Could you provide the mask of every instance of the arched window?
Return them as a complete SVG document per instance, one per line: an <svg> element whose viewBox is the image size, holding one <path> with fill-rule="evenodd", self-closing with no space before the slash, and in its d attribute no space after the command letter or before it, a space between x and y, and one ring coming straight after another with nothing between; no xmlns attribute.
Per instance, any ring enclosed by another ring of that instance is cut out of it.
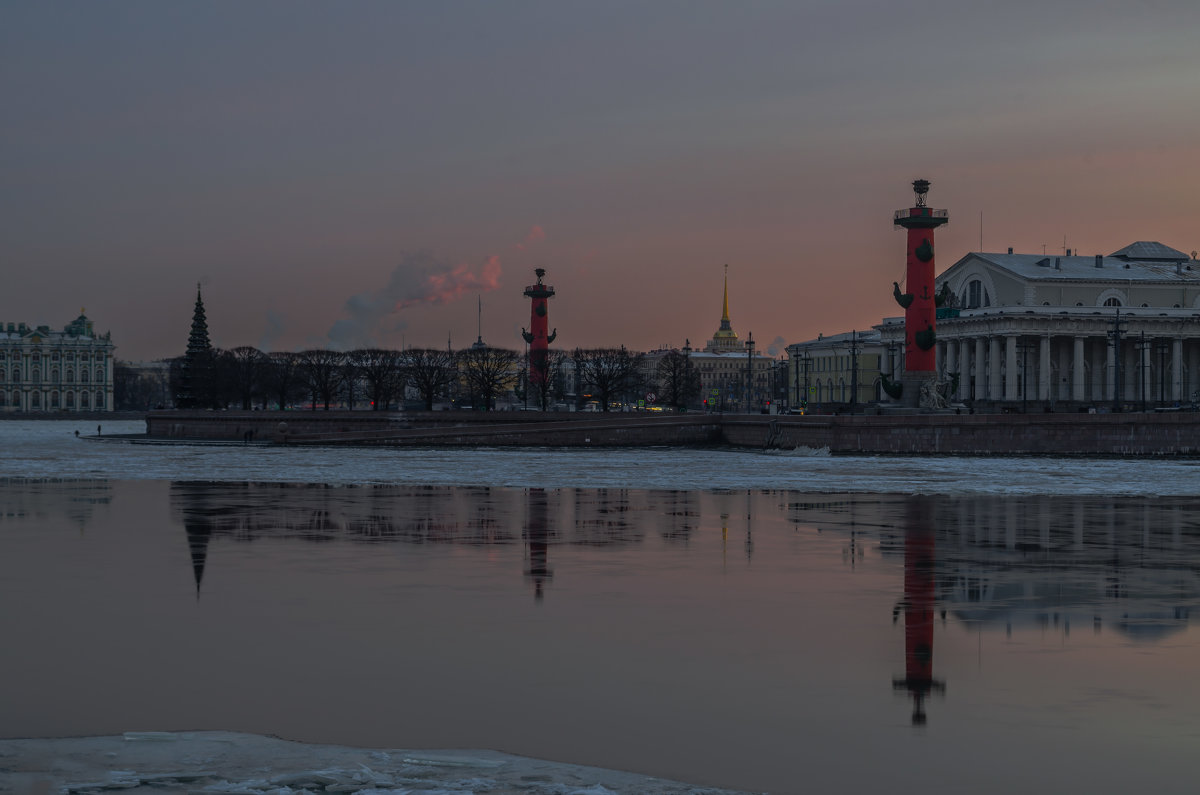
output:
<svg viewBox="0 0 1200 795"><path fill-rule="evenodd" d="M981 280L976 279L969 282L963 295L963 302L966 309L973 309L983 307L990 306L990 297Z"/></svg>
<svg viewBox="0 0 1200 795"><path fill-rule="evenodd" d="M75 404L75 397L73 392L67 392L66 397L65 404L67 409L73 409Z"/></svg>
<svg viewBox="0 0 1200 795"><path fill-rule="evenodd" d="M839 386L841 397L841 402L848 402L848 392L846 384L844 379L839 379Z"/></svg>
<svg viewBox="0 0 1200 795"><path fill-rule="evenodd" d="M59 393L55 391L51 393L50 400L50 408L55 409L59 409Z"/></svg>
<svg viewBox="0 0 1200 795"><path fill-rule="evenodd" d="M51 375L51 381L54 383L59 383L59 378L60 374L57 369L53 369Z"/></svg>
<svg viewBox="0 0 1200 795"><path fill-rule="evenodd" d="M12 371L12 381L17 382L21 381L19 369L14 367Z"/></svg>
<svg viewBox="0 0 1200 795"><path fill-rule="evenodd" d="M1110 297L1105 300L1103 305L1107 307L1118 307L1123 306L1119 298L1114 297Z"/></svg>
<svg viewBox="0 0 1200 795"><path fill-rule="evenodd" d="M98 391L95 395L95 404L94 404L97 409L103 409L105 405L104 394Z"/></svg>
<svg viewBox="0 0 1200 795"><path fill-rule="evenodd" d="M40 371L36 368L32 370L32 383L40 383Z"/></svg>
<svg viewBox="0 0 1200 795"><path fill-rule="evenodd" d="M68 369L66 372L66 381L69 383L74 382L75 378L73 369Z"/></svg>
<svg viewBox="0 0 1200 795"><path fill-rule="evenodd" d="M41 408L41 399L40 392L35 391L30 394L30 409L37 410Z"/></svg>
<svg viewBox="0 0 1200 795"><path fill-rule="evenodd" d="M104 373L103 369L96 369L95 380L98 383L103 383L105 379L104 377Z"/></svg>
<svg viewBox="0 0 1200 795"><path fill-rule="evenodd" d="M86 392L82 392L80 395L80 402L81 408L86 409L89 407L89 394Z"/></svg>
<svg viewBox="0 0 1200 795"><path fill-rule="evenodd" d="M82 383L87 383L89 380L89 376L88 371L84 369L80 373L80 379Z"/></svg>

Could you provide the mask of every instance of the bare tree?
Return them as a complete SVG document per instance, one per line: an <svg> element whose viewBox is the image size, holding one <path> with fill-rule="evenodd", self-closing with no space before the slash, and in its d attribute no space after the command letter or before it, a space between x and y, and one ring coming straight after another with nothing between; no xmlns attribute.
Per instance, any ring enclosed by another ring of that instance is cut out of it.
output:
<svg viewBox="0 0 1200 795"><path fill-rule="evenodd" d="M563 393L563 374L564 366L569 357L563 352L558 350L548 350L545 355L540 361L534 360L532 365L533 375L530 386L541 410L548 410L554 397L561 397Z"/></svg>
<svg viewBox="0 0 1200 795"><path fill-rule="evenodd" d="M450 351L437 349L422 349L414 348L403 352L402 359L409 383L416 389L424 403L427 411L432 410L434 401L445 393L456 376L455 357Z"/></svg>
<svg viewBox="0 0 1200 795"><path fill-rule="evenodd" d="M272 395L277 402L280 410L285 409L290 402L300 395L303 387L300 370L300 359L298 354L290 352L274 352L267 355L269 364L265 372L264 386L268 394Z"/></svg>
<svg viewBox="0 0 1200 795"><path fill-rule="evenodd" d="M459 352L457 356L459 371L472 398L473 404L477 409L491 410L497 397L509 390L515 385L522 358L516 351L506 349L487 347L472 347Z"/></svg>
<svg viewBox="0 0 1200 795"><path fill-rule="evenodd" d="M343 352L343 359L340 369L340 379L339 390L345 402L347 409L353 410L361 383L361 375L354 352Z"/></svg>
<svg viewBox="0 0 1200 795"><path fill-rule="evenodd" d="M312 407L315 412L318 401L322 403L324 410L328 411L331 403L337 394L342 379L342 365L346 357L344 353L325 349L310 349L299 353L302 375L312 398Z"/></svg>
<svg viewBox="0 0 1200 795"><path fill-rule="evenodd" d="M240 346L225 352L223 366L224 376L221 380L226 383L233 400L241 405L242 410L250 410L253 406L254 399L260 395L270 360L263 352L253 346Z"/></svg>
<svg viewBox="0 0 1200 795"><path fill-rule="evenodd" d="M573 355L581 387L591 392L599 401L603 411L608 412L611 401L624 396L638 384L643 356L631 354L624 346L619 348L576 349Z"/></svg>
<svg viewBox="0 0 1200 795"><path fill-rule="evenodd" d="M661 359L657 368L657 390L660 402L681 410L698 398L702 387L699 373L688 356L677 350L672 350Z"/></svg>
<svg viewBox="0 0 1200 795"><path fill-rule="evenodd" d="M401 353L394 350L379 348L353 350L349 355L357 371L364 383L367 395L371 401L373 409L377 411L387 410L395 398L403 394L404 378Z"/></svg>

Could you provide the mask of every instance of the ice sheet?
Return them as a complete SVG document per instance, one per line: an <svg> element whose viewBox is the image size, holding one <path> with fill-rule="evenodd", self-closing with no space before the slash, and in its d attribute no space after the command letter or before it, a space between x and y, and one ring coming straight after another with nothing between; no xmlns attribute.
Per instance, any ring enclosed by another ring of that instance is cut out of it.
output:
<svg viewBox="0 0 1200 795"><path fill-rule="evenodd" d="M1200 460L971 457L830 456L819 450L757 451L740 449L650 448L561 449L541 448L295 448L231 445L147 445L97 439L90 423L55 421L0 421L0 478L141 479L335 483L402 483L543 488L637 488L679 490L780 489L836 493L1189 496L1200 494ZM125 421L103 425L105 435L144 433L144 423Z"/></svg>
<svg viewBox="0 0 1200 795"><path fill-rule="evenodd" d="M174 734L174 742L137 742L120 736L59 739L0 740L0 791L60 793L64 795L118 795L142 793L189 793L193 795L293 795L327 793L361 793L365 795L450 795L522 793L529 795L738 795L734 791L701 787L625 772L551 762L488 751L438 751L382 750L298 743L259 735L228 732L187 732Z"/></svg>

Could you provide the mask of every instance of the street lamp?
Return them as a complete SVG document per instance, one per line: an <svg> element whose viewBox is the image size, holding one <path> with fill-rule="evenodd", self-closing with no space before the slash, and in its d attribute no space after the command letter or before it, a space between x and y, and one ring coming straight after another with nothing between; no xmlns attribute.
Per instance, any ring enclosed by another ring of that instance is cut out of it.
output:
<svg viewBox="0 0 1200 795"><path fill-rule="evenodd" d="M850 341L845 348L851 354L851 393L849 403L849 413L854 414L857 402L858 376L858 355L860 351L860 347L857 337L857 331L853 329Z"/></svg>
<svg viewBox="0 0 1200 795"><path fill-rule="evenodd" d="M1027 342L1018 342L1017 347L1022 356L1021 371L1021 385L1022 413L1026 414L1028 409L1027 406L1028 381L1027 368L1027 355L1030 348L1031 344Z"/></svg>
<svg viewBox="0 0 1200 795"><path fill-rule="evenodd" d="M748 353L747 362L747 377L744 409L746 413L750 413L753 396L753 369L754 343L751 331L745 344Z"/></svg>
<svg viewBox="0 0 1200 795"><path fill-rule="evenodd" d="M1157 344L1157 348L1159 352L1159 371L1160 379L1159 402L1161 406L1165 406L1167 399L1165 388L1166 386L1166 374L1167 370L1166 359L1170 344L1167 339L1160 339Z"/></svg>

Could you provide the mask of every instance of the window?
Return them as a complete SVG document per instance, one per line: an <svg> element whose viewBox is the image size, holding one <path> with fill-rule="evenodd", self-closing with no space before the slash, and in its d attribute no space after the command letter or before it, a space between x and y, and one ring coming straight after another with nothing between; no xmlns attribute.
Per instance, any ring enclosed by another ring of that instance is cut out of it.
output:
<svg viewBox="0 0 1200 795"><path fill-rule="evenodd" d="M50 400L50 408L56 409L59 408L59 393L55 391L51 393Z"/></svg>
<svg viewBox="0 0 1200 795"><path fill-rule="evenodd" d="M82 392L80 396L80 402L81 408L89 408L89 396L87 392Z"/></svg>
<svg viewBox="0 0 1200 795"><path fill-rule="evenodd" d="M95 376L96 383L103 383L105 379L104 378L104 371L101 369L97 369Z"/></svg>
<svg viewBox="0 0 1200 795"><path fill-rule="evenodd" d="M89 379L89 375L87 370L81 370L80 375L80 379L82 383L87 383Z"/></svg>
<svg viewBox="0 0 1200 795"><path fill-rule="evenodd" d="M965 306L969 309L979 308L982 304L982 297L983 289L981 280L973 280L968 283L965 298Z"/></svg>
<svg viewBox="0 0 1200 795"><path fill-rule="evenodd" d="M101 409L105 406L104 396L102 392L96 392L95 397L95 406L97 409Z"/></svg>
<svg viewBox="0 0 1200 795"><path fill-rule="evenodd" d="M32 382L36 383L40 382L40 371L36 368L32 370Z"/></svg>
<svg viewBox="0 0 1200 795"><path fill-rule="evenodd" d="M58 383L60 374L57 369L53 369L51 373L51 381L54 383Z"/></svg>
<svg viewBox="0 0 1200 795"><path fill-rule="evenodd" d="M36 410L41 408L41 399L40 392L35 391L30 394L30 408Z"/></svg>
<svg viewBox="0 0 1200 795"><path fill-rule="evenodd" d="M1104 301L1104 306L1109 307L1118 307L1122 306L1120 299L1114 297L1110 297Z"/></svg>
<svg viewBox="0 0 1200 795"><path fill-rule="evenodd" d="M69 391L66 395L66 399L65 404L68 409L74 409L75 400L74 393Z"/></svg>

